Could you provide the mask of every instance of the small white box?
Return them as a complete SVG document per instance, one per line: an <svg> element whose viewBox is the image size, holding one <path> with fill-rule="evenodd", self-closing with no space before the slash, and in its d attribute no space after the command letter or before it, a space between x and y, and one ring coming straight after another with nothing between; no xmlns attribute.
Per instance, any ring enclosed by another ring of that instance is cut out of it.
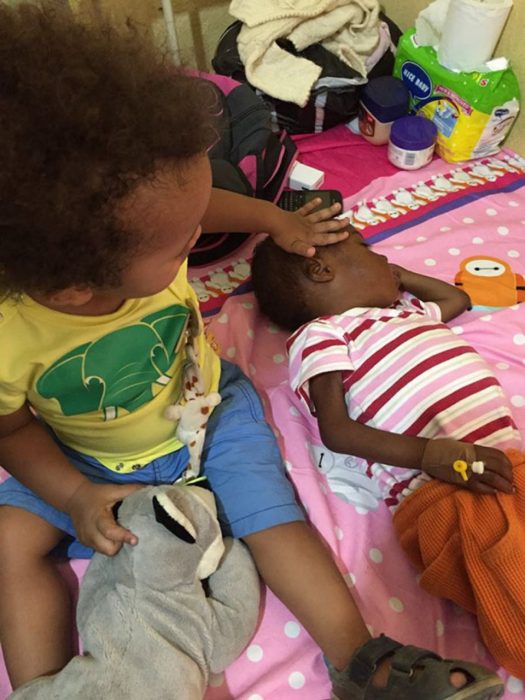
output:
<svg viewBox="0 0 525 700"><path fill-rule="evenodd" d="M290 189L297 190L307 189L312 190L319 189L324 181L324 172L315 168L296 162L293 166L290 173L288 185Z"/></svg>

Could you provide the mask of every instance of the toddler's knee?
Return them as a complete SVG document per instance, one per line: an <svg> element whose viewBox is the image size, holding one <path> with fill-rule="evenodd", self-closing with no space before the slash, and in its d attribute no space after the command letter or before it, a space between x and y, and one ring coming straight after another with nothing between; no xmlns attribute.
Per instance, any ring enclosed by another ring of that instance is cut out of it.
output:
<svg viewBox="0 0 525 700"><path fill-rule="evenodd" d="M62 536L60 532L39 517L18 508L9 506L0 506L0 560L3 564L0 568L0 574L10 572L15 568L43 558L54 548Z"/></svg>

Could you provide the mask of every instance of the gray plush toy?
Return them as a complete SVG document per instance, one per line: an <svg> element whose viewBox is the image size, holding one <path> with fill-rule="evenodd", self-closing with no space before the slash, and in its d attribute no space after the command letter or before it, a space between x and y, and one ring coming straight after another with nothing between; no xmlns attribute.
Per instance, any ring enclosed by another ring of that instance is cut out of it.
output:
<svg viewBox="0 0 525 700"><path fill-rule="evenodd" d="M124 545L114 558L95 553L81 585L77 614L78 629L85 649L83 656L75 656L62 671L53 676L39 678L21 687L10 696L12 700L131 700L201 700L207 687L209 674L221 672L240 654L255 630L259 607L259 580L250 556L241 542L222 538L211 492L197 486L172 485L146 488L135 492L124 500L118 512L118 521L137 535L140 540L136 546ZM201 581L208 577L207 596Z"/></svg>

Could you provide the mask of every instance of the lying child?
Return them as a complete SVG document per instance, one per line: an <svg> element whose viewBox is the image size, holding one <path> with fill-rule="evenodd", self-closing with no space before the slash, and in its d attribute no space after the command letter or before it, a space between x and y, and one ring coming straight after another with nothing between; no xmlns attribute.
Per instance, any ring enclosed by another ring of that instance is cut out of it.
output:
<svg viewBox="0 0 525 700"><path fill-rule="evenodd" d="M521 449L521 441L500 385L483 359L443 323L461 314L469 306L469 297L456 287L388 263L387 257L374 253L354 230L346 241L318 251L314 258L307 259L279 250L269 238L258 245L253 262L253 286L261 311L278 325L293 333L288 341L290 382L308 417L315 416L326 449L356 456L356 466L375 479L388 506L395 510L405 496L412 494L395 513L396 525L403 544L421 570L428 566L428 553L421 548L417 518L435 502L434 488L446 489L438 495L453 498L461 485L460 498L487 508L509 508L516 499L512 463L502 450ZM427 581L427 588L464 605L479 615L482 632L495 657L515 675L525 676L523 649L525 642L525 621L521 621L523 636L500 629L495 614L506 628L505 618L487 601L488 610L472 603L484 578L490 577L477 560L475 573L450 578L441 553L439 586ZM448 536L442 536L439 548L428 517L428 549L442 551ZM449 510L449 531L457 535ZM496 535L493 515L488 530ZM459 555L450 568L457 574Z"/></svg>

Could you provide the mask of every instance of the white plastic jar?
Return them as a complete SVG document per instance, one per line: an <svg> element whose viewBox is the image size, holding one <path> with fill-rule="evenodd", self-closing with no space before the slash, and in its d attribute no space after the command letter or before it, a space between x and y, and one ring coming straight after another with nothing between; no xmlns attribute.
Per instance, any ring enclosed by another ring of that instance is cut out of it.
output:
<svg viewBox="0 0 525 700"><path fill-rule="evenodd" d="M437 136L437 128L433 121L419 116L405 116L395 121L391 129L388 150L388 159L396 167L406 170L415 170L423 167L429 163L432 159Z"/></svg>

